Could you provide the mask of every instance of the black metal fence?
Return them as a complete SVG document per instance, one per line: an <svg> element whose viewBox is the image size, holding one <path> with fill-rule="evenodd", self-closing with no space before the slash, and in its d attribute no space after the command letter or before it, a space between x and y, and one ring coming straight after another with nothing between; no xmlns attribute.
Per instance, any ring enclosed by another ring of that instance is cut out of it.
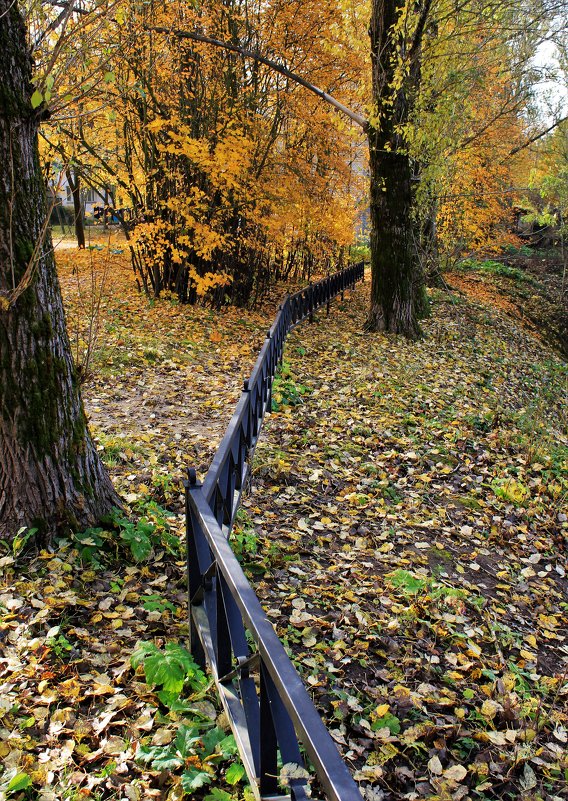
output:
<svg viewBox="0 0 568 801"><path fill-rule="evenodd" d="M270 410L272 381L283 352L285 338L297 323L313 315L315 310L330 303L333 298L363 279L364 266L361 262L285 298L271 327L224 436L202 486L197 480L195 470L190 470L186 484L187 547L191 651L196 661L203 667L209 667L236 739L242 760L256 798L273 801L278 799L307 800L307 780L314 772L329 801L361 801L360 793L298 675L260 604L229 544L228 539L249 472L251 460L265 413ZM283 765L288 765L290 795L281 791L278 751Z"/></svg>

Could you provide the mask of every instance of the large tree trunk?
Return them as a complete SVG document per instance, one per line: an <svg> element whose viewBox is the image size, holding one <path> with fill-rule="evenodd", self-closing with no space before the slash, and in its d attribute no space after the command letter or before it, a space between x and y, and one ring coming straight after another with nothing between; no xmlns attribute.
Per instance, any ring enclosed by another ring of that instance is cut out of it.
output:
<svg viewBox="0 0 568 801"><path fill-rule="evenodd" d="M418 321L417 294L420 290L420 272L413 240L411 215L412 203L409 157L390 152L381 152L378 145L373 147L379 136L370 138L371 187L370 192L371 250L371 306L366 326L367 330L382 330L402 334L410 338L416 338L420 332Z"/></svg>
<svg viewBox="0 0 568 801"><path fill-rule="evenodd" d="M418 319L424 310L424 285L421 268L413 237L411 167L403 126L408 123L412 95L416 91L419 78L417 41L407 48L401 40L404 32L395 33L393 29L405 5L403 0L373 0L370 28L374 111L369 127L370 178L371 266L372 271L371 304L366 328L373 331L384 330L415 338L420 334ZM414 48L410 68L404 71L402 81L396 74L397 64ZM418 36L422 36L422 30L418 28Z"/></svg>
<svg viewBox="0 0 568 801"><path fill-rule="evenodd" d="M72 361L50 236L46 224L46 197L39 164L37 141L40 109L33 111L30 102L32 65L26 42L26 30L14 0L0 0L0 163L3 169L0 178L0 536L12 540L21 526L36 527L45 537L65 526L82 527L92 524L120 503L88 433L77 378Z"/></svg>

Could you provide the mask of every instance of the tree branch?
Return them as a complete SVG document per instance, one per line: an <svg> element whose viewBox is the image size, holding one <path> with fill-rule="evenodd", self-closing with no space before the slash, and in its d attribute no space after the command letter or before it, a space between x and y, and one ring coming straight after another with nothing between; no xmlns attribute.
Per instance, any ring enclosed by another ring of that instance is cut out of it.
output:
<svg viewBox="0 0 568 801"><path fill-rule="evenodd" d="M568 120L568 115L556 121L550 126L546 129L536 134L530 138L522 144L514 148L507 154L506 158L510 157L529 146L536 141L543 137L550 132L567 120Z"/></svg>
<svg viewBox="0 0 568 801"><path fill-rule="evenodd" d="M250 58L265 65L307 89L348 117L362 128L366 132L369 126L368 120L344 105L332 96L312 84L283 65L267 58L256 52L250 51L237 45L220 41L204 35L187 31L178 30L157 26L145 26L146 30L172 35L180 38L189 39L207 44L239 54L246 58Z"/></svg>
<svg viewBox="0 0 568 801"><path fill-rule="evenodd" d="M432 3L432 0L426 0L422 9L420 15L409 54L411 61L415 56L420 49L424 32L429 15Z"/></svg>

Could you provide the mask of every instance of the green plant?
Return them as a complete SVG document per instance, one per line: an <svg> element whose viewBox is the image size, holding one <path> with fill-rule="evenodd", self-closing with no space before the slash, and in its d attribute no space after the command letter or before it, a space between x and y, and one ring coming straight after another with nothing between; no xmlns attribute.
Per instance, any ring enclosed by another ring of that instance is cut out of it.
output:
<svg viewBox="0 0 568 801"><path fill-rule="evenodd" d="M165 500L172 495L175 488L174 479L172 475L162 473L154 472L152 479L153 495L161 500Z"/></svg>
<svg viewBox="0 0 568 801"><path fill-rule="evenodd" d="M0 782L0 793L4 796L9 796L24 790L31 786L32 782L31 778L26 772L20 771L16 768L13 768L2 775Z"/></svg>
<svg viewBox="0 0 568 801"><path fill-rule="evenodd" d="M356 245L351 245L349 249L349 258L352 263L356 264L362 261L369 262L370 260L370 248L369 244L365 242L362 242Z"/></svg>
<svg viewBox="0 0 568 801"><path fill-rule="evenodd" d="M12 551L14 556L18 556L23 550L30 539L37 533L38 529L36 528L29 528L23 527L18 530L17 534L12 543Z"/></svg>
<svg viewBox="0 0 568 801"><path fill-rule="evenodd" d="M105 546L105 541L109 541L110 533L102 528L99 527L95 528L89 528L82 532L77 532L72 535L73 542L78 551L81 562L97 570L102 569L101 557Z"/></svg>
<svg viewBox="0 0 568 801"><path fill-rule="evenodd" d="M182 691L186 686L194 692L202 690L208 686L207 678L194 661L189 651L178 643L172 642L166 643L165 648L161 649L151 642L139 642L136 649L131 657L131 664L134 669L143 666L146 682L153 687L161 687L157 694L161 702L168 706L179 698Z"/></svg>
<svg viewBox="0 0 568 801"><path fill-rule="evenodd" d="M376 731L387 728L393 736L397 734L401 731L401 724L399 718L390 713L388 713L380 717L374 717L371 724L371 730Z"/></svg>
<svg viewBox="0 0 568 801"><path fill-rule="evenodd" d="M157 611L161 613L168 610L175 614L176 610L176 606L166 599L162 598L159 594L153 594L147 595L141 597L143 608L147 611Z"/></svg>
<svg viewBox="0 0 568 801"><path fill-rule="evenodd" d="M506 245L503 249L504 253L510 256L519 256L529 258L535 255L535 251L530 247L526 245L522 245L518 247L514 245Z"/></svg>
<svg viewBox="0 0 568 801"><path fill-rule="evenodd" d="M94 774L99 778L107 778L112 775L116 770L117 764L115 760L110 760L98 773Z"/></svg>
<svg viewBox="0 0 568 801"><path fill-rule="evenodd" d="M415 595L425 590L428 586L428 581L417 577L405 570L399 569L387 575L386 577L393 586L401 591L402 595Z"/></svg>
<svg viewBox="0 0 568 801"><path fill-rule="evenodd" d="M45 641L47 646L57 659L63 661L68 658L70 653L73 649L73 645L69 641L63 634L59 634L56 636L50 637Z"/></svg>
<svg viewBox="0 0 568 801"><path fill-rule="evenodd" d="M119 531L119 537L126 544L137 561L142 561L148 558L153 548L160 546L165 547L168 552L174 555L179 553L180 545L178 537L171 533L168 518L173 515L153 501L139 501L134 509L142 516L136 521L129 520L120 510L115 510L109 520Z"/></svg>
<svg viewBox="0 0 568 801"><path fill-rule="evenodd" d="M387 484L385 487L383 483L382 495L385 499L390 501L395 505L400 503L403 499L393 484Z"/></svg>
<svg viewBox="0 0 568 801"><path fill-rule="evenodd" d="M119 536L128 546L135 560L142 561L148 558L152 550L155 530L155 525L143 518L134 523L121 515L117 515L113 521L119 529Z"/></svg>
<svg viewBox="0 0 568 801"><path fill-rule="evenodd" d="M258 551L258 540L255 528L246 510L240 508L237 513L234 527L231 533L231 545L234 553L241 561L247 556L255 555Z"/></svg>
<svg viewBox="0 0 568 801"><path fill-rule="evenodd" d="M117 464L121 461L126 462L132 461L135 456L144 454L146 449L138 442L134 442L127 438L113 435L108 435L103 432L98 432L96 439L101 456L106 465L113 466Z"/></svg>
<svg viewBox="0 0 568 801"><path fill-rule="evenodd" d="M459 759L470 761L471 759L480 749L480 744L468 736L460 738L456 741L452 750L454 750Z"/></svg>
<svg viewBox="0 0 568 801"><path fill-rule="evenodd" d="M518 268L509 266L497 261L491 259L480 261L473 259L464 259L458 266L459 271L474 271L506 277L517 282L522 282L531 284L535 283L534 279Z"/></svg>
<svg viewBox="0 0 568 801"><path fill-rule="evenodd" d="M235 760L238 750L233 735L228 735L207 716L192 706L191 700L179 698L184 691L201 695L209 687L209 682L188 651L178 643L170 642L162 649L151 642L140 642L131 658L131 664L134 669L143 668L146 681L152 687L158 688L157 697L175 716L182 715L187 720L191 715L191 721L180 724L173 742L165 744L140 744L137 753L137 759L150 765L152 769L160 771L182 770L179 780L184 792L191 793L208 784L217 776L219 768L223 769L223 781L229 785L236 785L245 775L244 766ZM224 795L212 791L210 795L212 799L224 801Z"/></svg>
<svg viewBox="0 0 568 801"><path fill-rule="evenodd" d="M207 784L210 784L216 773L215 768L234 759L238 751L234 737L225 733L220 727L204 724L183 724L179 727L175 740L168 745L140 746L137 753L137 759L150 765L155 770L172 770L184 768L179 781L186 792L191 793ZM230 786L238 783L245 774L244 767L239 763L233 761L225 770L224 779ZM203 731L204 726L209 726L208 730Z"/></svg>
<svg viewBox="0 0 568 801"><path fill-rule="evenodd" d="M309 388L301 384L297 383L292 375L290 366L287 362L283 362L278 369L272 384L272 402L271 411L276 412L287 406L295 406L303 403L303 396L309 392Z"/></svg>
<svg viewBox="0 0 568 801"><path fill-rule="evenodd" d="M503 500L516 506L522 506L529 497L530 493L529 489L521 482L510 478L506 479L497 479L493 481L491 485L495 495Z"/></svg>

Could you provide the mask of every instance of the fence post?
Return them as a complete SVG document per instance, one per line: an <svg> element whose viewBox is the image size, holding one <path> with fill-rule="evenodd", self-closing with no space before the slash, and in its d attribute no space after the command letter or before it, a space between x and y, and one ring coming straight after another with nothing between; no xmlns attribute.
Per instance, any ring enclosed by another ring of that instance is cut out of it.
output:
<svg viewBox="0 0 568 801"><path fill-rule="evenodd" d="M195 468L189 468L187 472L187 479L183 482L185 490L186 541L187 578L188 596L189 650L195 661L202 670L206 671L206 659L200 638L195 625L192 608L198 597L202 584L199 555L198 540L199 533L190 508L189 496L192 491L201 491L201 484L197 480Z"/></svg>

